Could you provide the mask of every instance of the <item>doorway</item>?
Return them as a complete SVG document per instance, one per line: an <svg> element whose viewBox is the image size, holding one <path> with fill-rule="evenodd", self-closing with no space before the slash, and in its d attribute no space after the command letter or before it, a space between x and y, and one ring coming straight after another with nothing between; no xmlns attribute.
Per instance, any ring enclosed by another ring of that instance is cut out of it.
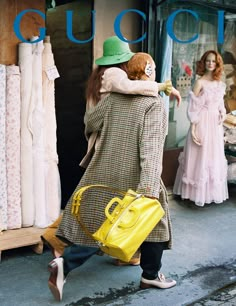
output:
<svg viewBox="0 0 236 306"><path fill-rule="evenodd" d="M82 40L88 40L91 36L91 13L93 2L92 0L82 0L80 1L72 1L68 3L56 1L57 7L47 9L46 20L47 36L49 34L56 66L61 77L55 80L55 103L57 123L57 147L59 159L59 170L61 179L62 195L62 209L63 209L83 174L84 170L78 165L86 152L87 144L84 134L84 125L83 120L86 106L85 101L85 85L92 68L92 42L79 44L74 43L67 38L66 31L66 10L73 10L73 34L75 38Z"/></svg>

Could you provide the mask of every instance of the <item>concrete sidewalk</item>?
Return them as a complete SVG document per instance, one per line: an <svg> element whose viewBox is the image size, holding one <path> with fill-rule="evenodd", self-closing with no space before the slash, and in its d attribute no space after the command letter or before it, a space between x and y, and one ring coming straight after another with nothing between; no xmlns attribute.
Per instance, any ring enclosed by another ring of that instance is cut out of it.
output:
<svg viewBox="0 0 236 306"><path fill-rule="evenodd" d="M139 284L141 271L140 267L117 267L112 264L112 259L107 256L95 256L78 269L74 270L69 276L64 287L63 301L59 303L54 300L47 286L48 275L47 264L52 258L51 253L46 249L42 255L34 254L29 247L3 252L0 267L0 306L48 306L55 305L74 306L97 305L124 306L128 305L135 306L143 305L154 306L187 306L205 297L218 289L230 284L236 283L236 185L232 185L229 189L231 199L220 205L213 204L200 208L189 202L174 199L170 200L170 206L174 235L174 243L173 250L164 252L162 273L177 280L177 286L168 290L153 289L145 290L139 290Z"/></svg>
<svg viewBox="0 0 236 306"><path fill-rule="evenodd" d="M208 296L195 302L189 306L235 306L236 304L236 283L229 285L221 289L217 290Z"/></svg>

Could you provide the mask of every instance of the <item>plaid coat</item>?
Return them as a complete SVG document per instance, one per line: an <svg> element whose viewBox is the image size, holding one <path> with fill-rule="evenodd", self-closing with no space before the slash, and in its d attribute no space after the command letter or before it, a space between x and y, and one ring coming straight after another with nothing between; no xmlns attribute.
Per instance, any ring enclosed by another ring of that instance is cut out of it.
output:
<svg viewBox="0 0 236 306"><path fill-rule="evenodd" d="M100 143L93 156L84 174L74 192L84 186L92 184L104 184L117 189L125 191L132 189L141 193L159 198L159 200L165 212L165 215L147 238L146 241L157 242L169 241L168 247L170 248L172 239L170 218L168 206L166 190L161 179L163 151L164 144L167 128L167 118L163 103L160 97L135 96L112 93L101 101L94 107L86 112L85 117L85 131L87 134L100 131ZM81 205L81 218L89 231L93 233L98 229L103 222L105 217L104 213L105 207L111 198L118 195L117 194L99 189L90 189L83 194ZM63 214L63 217L57 232L58 236L73 243L90 246L97 246L96 242L86 235L78 222L71 213L72 194Z"/></svg>

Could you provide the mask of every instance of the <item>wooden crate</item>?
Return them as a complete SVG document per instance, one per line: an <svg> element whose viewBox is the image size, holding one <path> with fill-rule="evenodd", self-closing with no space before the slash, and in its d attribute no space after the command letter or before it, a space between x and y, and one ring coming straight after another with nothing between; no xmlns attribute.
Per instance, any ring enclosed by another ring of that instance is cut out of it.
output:
<svg viewBox="0 0 236 306"><path fill-rule="evenodd" d="M27 227L29 228L23 228L11 230L4 231L0 233L0 262L1 260L1 255L2 251L26 246L31 246L34 252L38 254L42 254L43 250L43 243L40 236L44 233L45 229L32 227Z"/></svg>

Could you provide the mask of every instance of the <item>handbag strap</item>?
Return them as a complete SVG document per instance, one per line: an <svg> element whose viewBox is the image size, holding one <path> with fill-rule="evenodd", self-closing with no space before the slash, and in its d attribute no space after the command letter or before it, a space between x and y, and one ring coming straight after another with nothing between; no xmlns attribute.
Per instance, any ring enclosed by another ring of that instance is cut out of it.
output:
<svg viewBox="0 0 236 306"><path fill-rule="evenodd" d="M80 224L85 233L90 237L93 238L92 234L90 233L82 221L80 217L80 205L82 198L83 193L87 190L93 188L99 188L109 190L113 192L121 194L122 196L127 195L134 196L134 197L138 194L134 193L129 193L110 187L106 185L99 184L95 184L93 185L89 185L82 187L73 195L72 202L71 214L75 216Z"/></svg>
<svg viewBox="0 0 236 306"><path fill-rule="evenodd" d="M126 192L110 187L106 185L99 184L95 184L93 185L89 185L82 187L76 192L74 193L72 201L72 209L71 213L74 215L77 215L79 212L80 203L82 198L83 193L87 190L93 188L99 188L109 190L113 192L118 193L125 196Z"/></svg>

